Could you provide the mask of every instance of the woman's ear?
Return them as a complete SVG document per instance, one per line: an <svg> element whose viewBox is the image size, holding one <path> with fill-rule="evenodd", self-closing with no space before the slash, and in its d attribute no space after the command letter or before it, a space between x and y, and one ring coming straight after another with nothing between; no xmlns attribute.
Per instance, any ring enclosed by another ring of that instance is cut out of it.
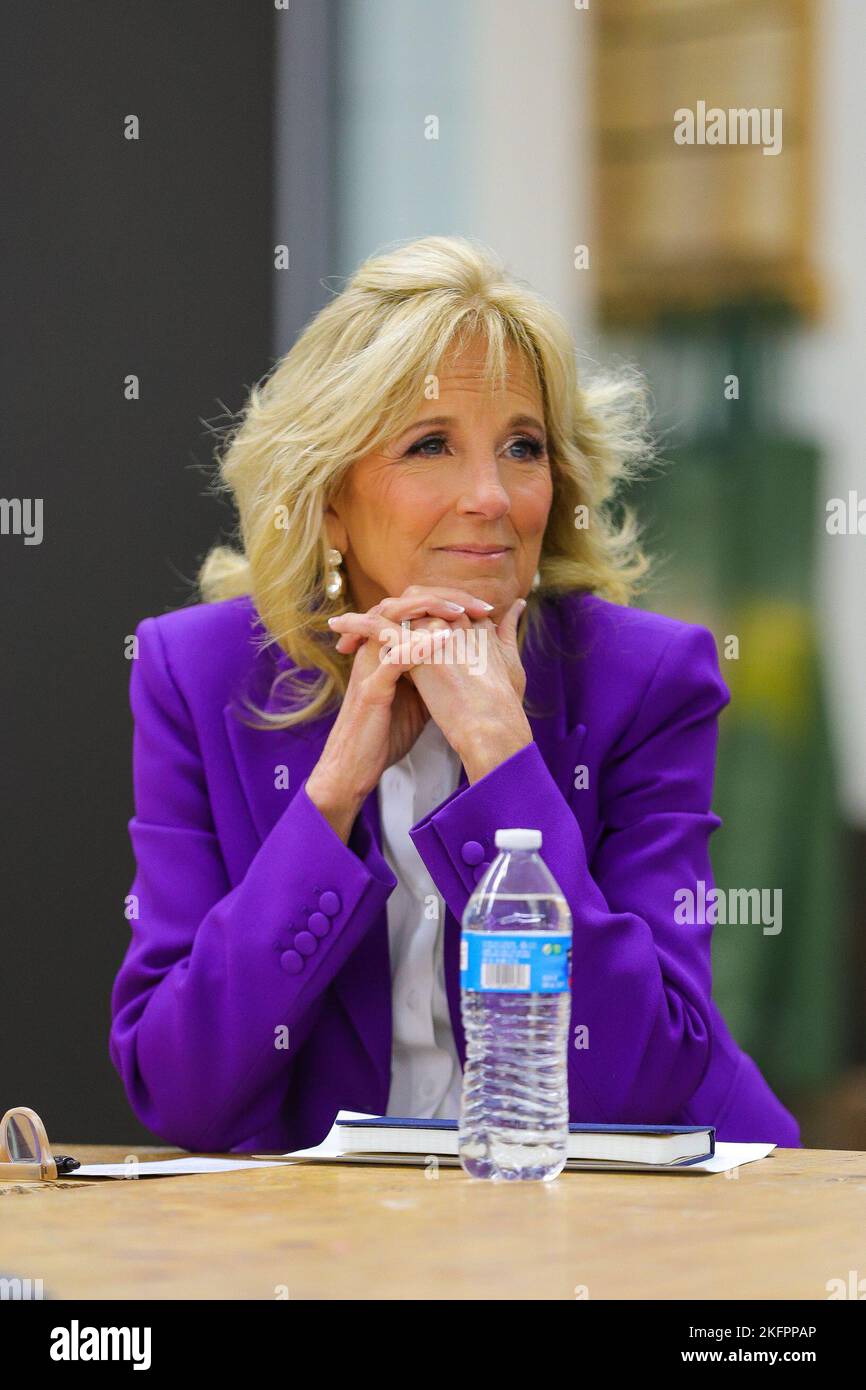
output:
<svg viewBox="0 0 866 1390"><path fill-rule="evenodd" d="M337 549L345 556L348 549L348 534L345 526L336 510L330 504L325 508L324 517L324 525L328 546Z"/></svg>

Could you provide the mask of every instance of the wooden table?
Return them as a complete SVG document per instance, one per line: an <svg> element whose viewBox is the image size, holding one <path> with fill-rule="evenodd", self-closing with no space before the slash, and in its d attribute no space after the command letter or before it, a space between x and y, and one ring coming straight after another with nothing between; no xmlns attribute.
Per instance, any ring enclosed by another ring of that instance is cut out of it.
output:
<svg viewBox="0 0 866 1390"><path fill-rule="evenodd" d="M827 1280L866 1275L866 1153L837 1150L776 1150L770 1157L725 1175L567 1173L551 1184L489 1184L470 1180L458 1169L442 1169L434 1180L418 1168L294 1165L225 1174L136 1180L66 1179L54 1184L0 1185L0 1275L43 1280L45 1298L196 1299L422 1299L487 1297L525 1299L827 1299ZM57 1144L85 1162L121 1162L128 1150ZM174 1150L139 1148L140 1159L174 1154Z"/></svg>

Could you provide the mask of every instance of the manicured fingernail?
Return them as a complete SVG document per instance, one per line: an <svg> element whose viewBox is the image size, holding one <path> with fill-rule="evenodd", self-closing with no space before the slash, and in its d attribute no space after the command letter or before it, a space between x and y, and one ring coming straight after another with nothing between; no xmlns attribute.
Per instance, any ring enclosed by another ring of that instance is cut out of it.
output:
<svg viewBox="0 0 866 1390"><path fill-rule="evenodd" d="M332 626L337 621L337 617L333 616L327 619L328 626Z"/></svg>
<svg viewBox="0 0 866 1390"><path fill-rule="evenodd" d="M444 601L445 605L451 609L457 612L465 612L465 607L461 605L451 601Z"/></svg>
<svg viewBox="0 0 866 1390"><path fill-rule="evenodd" d="M493 611L494 605L485 601L479 600L477 601L488 611Z"/></svg>
<svg viewBox="0 0 866 1390"><path fill-rule="evenodd" d="M527 599L522 598L518 600L521 613L527 606Z"/></svg>

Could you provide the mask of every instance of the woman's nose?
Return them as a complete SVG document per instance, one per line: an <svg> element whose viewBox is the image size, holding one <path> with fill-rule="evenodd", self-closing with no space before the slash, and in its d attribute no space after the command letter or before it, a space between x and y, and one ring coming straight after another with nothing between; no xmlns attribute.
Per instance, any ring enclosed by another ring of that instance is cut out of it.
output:
<svg viewBox="0 0 866 1390"><path fill-rule="evenodd" d="M462 487L457 509L461 513L480 513L486 516L497 517L507 512L510 507L510 498L500 476L498 465L496 459L483 459L467 465L462 482Z"/></svg>

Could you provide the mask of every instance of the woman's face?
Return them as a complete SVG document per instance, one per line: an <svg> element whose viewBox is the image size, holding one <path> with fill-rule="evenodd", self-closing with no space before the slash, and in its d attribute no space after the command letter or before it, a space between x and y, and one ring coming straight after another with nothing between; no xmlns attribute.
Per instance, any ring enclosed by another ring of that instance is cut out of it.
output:
<svg viewBox="0 0 866 1390"><path fill-rule="evenodd" d="M363 612L385 597L400 595L409 585L459 587L494 605L493 621L498 622L515 599L529 594L552 499L552 476L547 450L542 396L521 354L510 349L506 387L495 395L484 377L484 342L475 339L439 373L437 400L422 400L413 423L380 451L354 461L327 513L328 541L343 553L354 605Z"/></svg>

